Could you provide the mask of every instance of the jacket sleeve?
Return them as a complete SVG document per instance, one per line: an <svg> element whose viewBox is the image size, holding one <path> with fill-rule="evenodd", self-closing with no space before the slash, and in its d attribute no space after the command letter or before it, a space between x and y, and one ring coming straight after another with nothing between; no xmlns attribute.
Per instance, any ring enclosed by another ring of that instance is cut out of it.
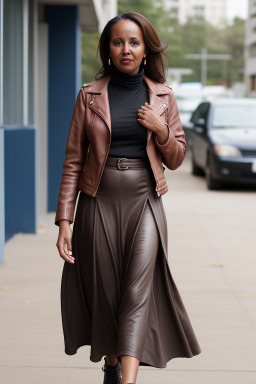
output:
<svg viewBox="0 0 256 384"><path fill-rule="evenodd" d="M187 151L187 146L185 138L185 134L182 128L178 109L176 100L174 94L170 88L169 101L169 108L167 118L167 122L169 127L168 132L168 139L164 144L160 144L157 139L157 135L154 135L154 140L157 147L161 154L163 163L171 170L177 169L182 163L186 155Z"/></svg>
<svg viewBox="0 0 256 384"><path fill-rule="evenodd" d="M85 97L83 88L81 88L78 94L72 116L67 142L65 153L65 157L63 165L63 170L59 192L58 201L55 219L55 223L58 227L60 219L67 219L71 223L73 222L75 206L78 193L78 182L83 166L85 155L85 146L87 140L85 130Z"/></svg>

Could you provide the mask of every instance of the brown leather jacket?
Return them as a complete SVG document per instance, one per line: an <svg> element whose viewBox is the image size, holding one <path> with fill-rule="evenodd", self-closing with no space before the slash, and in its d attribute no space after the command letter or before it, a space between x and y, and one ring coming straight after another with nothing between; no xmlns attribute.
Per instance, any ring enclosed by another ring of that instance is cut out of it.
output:
<svg viewBox="0 0 256 384"><path fill-rule="evenodd" d="M108 84L112 75L108 75L100 79L83 85L79 92L74 109L68 136L57 208L54 224L59 225L58 220L66 219L73 223L76 200L79 190L95 198L110 147L111 135L111 120L108 96ZM159 197L167 192L168 188L164 174L163 162L171 171L176 169L183 163L187 150L184 132L181 126L180 118L175 97L169 86L155 82L145 75L144 80L148 88L149 96L149 102L169 126L169 135L167 140L162 146L158 142L155 133L147 129L147 152L156 183L156 192Z"/></svg>

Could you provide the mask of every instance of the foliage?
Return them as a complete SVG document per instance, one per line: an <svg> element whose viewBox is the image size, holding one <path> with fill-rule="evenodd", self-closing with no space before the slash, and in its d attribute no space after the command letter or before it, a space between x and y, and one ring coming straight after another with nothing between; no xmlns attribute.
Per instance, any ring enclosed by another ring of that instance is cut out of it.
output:
<svg viewBox="0 0 256 384"><path fill-rule="evenodd" d="M82 83L89 82L95 80L95 76L101 67L101 61L99 55L97 51L98 43L100 36L99 32L83 32L82 35Z"/></svg>

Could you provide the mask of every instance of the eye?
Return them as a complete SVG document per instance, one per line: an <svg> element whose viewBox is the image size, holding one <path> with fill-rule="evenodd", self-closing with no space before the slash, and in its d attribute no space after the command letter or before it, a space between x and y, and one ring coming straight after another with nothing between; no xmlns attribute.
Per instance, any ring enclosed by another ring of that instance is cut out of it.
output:
<svg viewBox="0 0 256 384"><path fill-rule="evenodd" d="M121 41L115 41L114 44L116 46L120 46L121 45Z"/></svg>
<svg viewBox="0 0 256 384"><path fill-rule="evenodd" d="M132 41L131 45L132 44L135 45L139 45L139 42L137 41Z"/></svg>

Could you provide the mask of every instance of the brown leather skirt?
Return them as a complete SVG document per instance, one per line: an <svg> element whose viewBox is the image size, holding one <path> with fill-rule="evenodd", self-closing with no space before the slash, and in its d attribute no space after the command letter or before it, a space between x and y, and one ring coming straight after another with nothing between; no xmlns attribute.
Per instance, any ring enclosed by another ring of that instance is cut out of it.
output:
<svg viewBox="0 0 256 384"><path fill-rule="evenodd" d="M105 354L128 355L136 357L140 360L140 365L148 365L158 368L164 368L169 360L176 357L190 357L199 354L201 350L179 293L172 277L167 260L167 224L162 199L155 194L155 182L150 166L144 166L122 170L110 165L110 159L104 169L96 198L80 192L73 229L72 247L75 264L64 263L61 285L61 302L62 320L65 344L65 354L74 355L82 345L91 345L90 360L97 363ZM124 166L124 162L119 164L119 168Z"/></svg>

